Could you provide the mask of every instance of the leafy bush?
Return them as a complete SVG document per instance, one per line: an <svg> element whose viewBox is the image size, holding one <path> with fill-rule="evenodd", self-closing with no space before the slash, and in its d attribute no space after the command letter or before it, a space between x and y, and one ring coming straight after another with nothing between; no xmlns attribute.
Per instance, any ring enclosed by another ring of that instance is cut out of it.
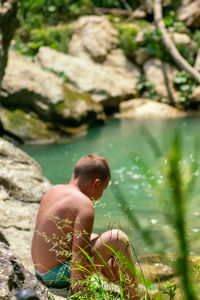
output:
<svg viewBox="0 0 200 300"><path fill-rule="evenodd" d="M123 26L119 24L117 24L116 27L118 29L119 33L119 38L120 46L123 50L125 54L128 58L133 59L134 55L134 50L137 44L135 40L135 38L139 30L140 29L136 26Z"/></svg>
<svg viewBox="0 0 200 300"><path fill-rule="evenodd" d="M186 44L182 43L178 43L176 46L181 55L192 65L193 65L195 60L195 56L193 52Z"/></svg>
<svg viewBox="0 0 200 300"><path fill-rule="evenodd" d="M183 28L185 28L185 26L183 22L179 20L176 19L176 15L174 11L170 10L171 11L167 12L166 16L164 17L164 21L165 25L168 30L168 31L175 32L182 32Z"/></svg>
<svg viewBox="0 0 200 300"><path fill-rule="evenodd" d="M174 83L176 87L179 91L180 97L180 101L186 105L187 106L192 97L192 94L194 90L197 85L195 81L187 72L183 71L182 71L178 73L174 80Z"/></svg>
<svg viewBox="0 0 200 300"><path fill-rule="evenodd" d="M193 36L194 41L197 43L197 47L200 48L200 30L196 30Z"/></svg>
<svg viewBox="0 0 200 300"><path fill-rule="evenodd" d="M46 27L36 28L34 29L29 32L28 39L23 36L23 34L17 33L15 37L15 44L14 48L20 53L25 55L34 56L38 51L41 46L47 46L58 51L64 52L67 53L68 51L68 45L73 32L72 28L70 26L66 25L65 26L44 28Z"/></svg>
<svg viewBox="0 0 200 300"><path fill-rule="evenodd" d="M144 35L144 41L146 48L151 55L155 57L164 61L171 62L172 60L171 56L167 50L166 49L163 43L162 33L159 30L155 29L156 30L152 30L149 32L145 32Z"/></svg>
<svg viewBox="0 0 200 300"><path fill-rule="evenodd" d="M155 90L155 88L153 84L152 83L152 82L146 80L145 74L143 73L142 72L139 79L138 88L138 89L140 97L146 97L155 99L159 100L159 98Z"/></svg>

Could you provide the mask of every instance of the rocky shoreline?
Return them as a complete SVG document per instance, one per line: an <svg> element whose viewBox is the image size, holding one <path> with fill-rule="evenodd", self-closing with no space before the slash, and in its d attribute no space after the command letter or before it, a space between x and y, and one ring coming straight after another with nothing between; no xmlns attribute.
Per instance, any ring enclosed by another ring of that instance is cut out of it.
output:
<svg viewBox="0 0 200 300"><path fill-rule="evenodd" d="M190 106L186 111L180 95L173 82L179 71L175 65L160 60L150 55L145 49L144 38L146 31L150 30L149 26L142 31L134 23L125 25L134 27L137 32L135 39L141 48L134 53L135 60L129 60L124 53L119 44L119 35L117 30L109 20L107 16L83 16L73 23L73 34L69 44L69 50L67 54L45 47L40 47L39 52L32 60L11 50L7 53L8 61L1 85L0 100L0 135L5 138L23 143L51 143L63 137L69 137L75 134L81 134L91 127L105 123L108 117L117 115L118 118L172 118L189 116L199 113L200 101L200 86L196 87L190 99ZM191 40L187 30L182 33L170 33L176 45L184 45L192 55L196 50L197 45ZM141 95L141 84L148 86L152 85L154 95L150 96L145 89ZM141 82L141 74L145 74L146 82Z"/></svg>

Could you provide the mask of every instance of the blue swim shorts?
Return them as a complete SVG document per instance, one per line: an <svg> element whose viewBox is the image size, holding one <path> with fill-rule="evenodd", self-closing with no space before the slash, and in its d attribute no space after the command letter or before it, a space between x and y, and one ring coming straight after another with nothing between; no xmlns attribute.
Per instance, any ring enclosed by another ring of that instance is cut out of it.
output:
<svg viewBox="0 0 200 300"><path fill-rule="evenodd" d="M35 274L38 279L44 284L49 287L58 288L69 288L70 282L70 264L69 262L65 262L61 264L45 273L42 273L35 269Z"/></svg>

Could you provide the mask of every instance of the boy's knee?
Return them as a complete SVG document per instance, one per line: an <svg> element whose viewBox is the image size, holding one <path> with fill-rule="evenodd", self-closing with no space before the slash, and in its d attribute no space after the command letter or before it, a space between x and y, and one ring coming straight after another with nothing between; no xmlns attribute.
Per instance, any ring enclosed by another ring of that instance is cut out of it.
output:
<svg viewBox="0 0 200 300"><path fill-rule="evenodd" d="M125 245L130 246L130 241L128 237L122 230L118 229L114 229L112 230L111 231L111 237L112 235L115 239L115 240L124 242L124 244L127 244Z"/></svg>

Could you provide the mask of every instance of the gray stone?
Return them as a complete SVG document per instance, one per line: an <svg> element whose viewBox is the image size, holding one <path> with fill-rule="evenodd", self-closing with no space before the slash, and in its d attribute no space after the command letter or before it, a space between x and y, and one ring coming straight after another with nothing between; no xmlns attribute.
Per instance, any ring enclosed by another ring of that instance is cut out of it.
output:
<svg viewBox="0 0 200 300"><path fill-rule="evenodd" d="M125 57L121 49L114 49L107 57L103 64L95 63L88 59L84 58L67 55L45 47L41 47L38 54L38 61L43 67L52 69L58 72L62 72L66 73L68 85L74 90L84 93L89 93L96 102L101 102L105 106L116 106L123 100L137 95L137 85L141 71Z"/></svg>
<svg viewBox="0 0 200 300"><path fill-rule="evenodd" d="M9 58L5 76L2 83L2 87L7 93L10 97L2 100L4 105L18 104L18 107L23 106L30 107L34 107L37 112L37 110L45 115L50 113L50 107L48 106L55 104L64 99L64 95L61 87L62 83L62 80L54 74L41 69L40 65L33 63L27 56L20 55L13 51L9 51ZM41 103L45 104L42 107Z"/></svg>
<svg viewBox="0 0 200 300"><path fill-rule="evenodd" d="M195 88L192 95L192 101L196 103L199 103L200 105L200 86L199 86Z"/></svg>
<svg viewBox="0 0 200 300"><path fill-rule="evenodd" d="M174 78L178 73L178 69L170 64L166 63L154 58L147 60L143 67L147 81L150 81L153 85L155 89L156 92L161 99L161 101L170 104L175 105L179 105L180 103L179 94L177 90L175 90L173 82Z"/></svg>
<svg viewBox="0 0 200 300"><path fill-rule="evenodd" d="M177 14L177 18L182 21L186 23L187 26L190 26L195 28L199 28L200 26L200 0L195 0L190 2L185 5L184 4L178 9Z"/></svg>
<svg viewBox="0 0 200 300"><path fill-rule="evenodd" d="M6 244L0 242L0 300L6 300L10 299L12 300L16 299L15 296L18 290L26 288L30 288L35 291L38 296L40 300L44 300L51 299L47 289L37 280L33 274L28 271L26 271L20 260Z"/></svg>
<svg viewBox="0 0 200 300"><path fill-rule="evenodd" d="M134 99L120 103L120 113L115 115L117 116L115 117L124 118L156 118L160 119L173 118L183 117L186 116L186 112L181 111L167 104L158 102L156 101L145 99Z"/></svg>
<svg viewBox="0 0 200 300"><path fill-rule="evenodd" d="M59 133L55 131L49 129L47 125L44 121L40 120L36 114L32 113L26 113L22 110L18 109L14 110L9 110L1 108L0 111L0 121L2 125L3 129L10 133L24 143L39 143L52 142L59 138Z"/></svg>
<svg viewBox="0 0 200 300"><path fill-rule="evenodd" d="M33 62L28 58L11 51L9 53L9 60L6 72L2 84L4 91L4 95L2 95L1 102L3 106L9 109L10 106L14 107L15 111L9 112L2 109L0 118L4 129L17 136L22 140L26 142L48 142L53 141L59 137L58 129L61 134L68 131L62 126L79 126L83 123L90 125L105 121L105 116L103 112L103 107L95 102L89 95L82 94L72 90L56 75L49 71L43 70L39 64ZM36 112L36 115L31 113L27 114L19 110L19 108L29 111ZM38 116L49 122L45 123L36 117ZM58 130L52 130L53 124ZM16 126L13 125L16 121ZM85 77L85 71L83 76Z"/></svg>
<svg viewBox="0 0 200 300"><path fill-rule="evenodd" d="M90 58L96 62L101 62L105 61L107 54L113 49L117 47L119 42L118 39L118 32L108 20L105 16L83 16L78 19L75 23L73 29L74 27L74 33L70 42L69 47L69 54L74 56L85 57Z"/></svg>
<svg viewBox="0 0 200 300"><path fill-rule="evenodd" d="M4 200L14 199L19 201L28 202L38 202L41 200L42 196L50 186L49 181L43 177L41 168L35 161L24 152L16 147L12 144L0 138L0 166L1 164L0 172L0 176L1 190L0 195L2 195Z"/></svg>

